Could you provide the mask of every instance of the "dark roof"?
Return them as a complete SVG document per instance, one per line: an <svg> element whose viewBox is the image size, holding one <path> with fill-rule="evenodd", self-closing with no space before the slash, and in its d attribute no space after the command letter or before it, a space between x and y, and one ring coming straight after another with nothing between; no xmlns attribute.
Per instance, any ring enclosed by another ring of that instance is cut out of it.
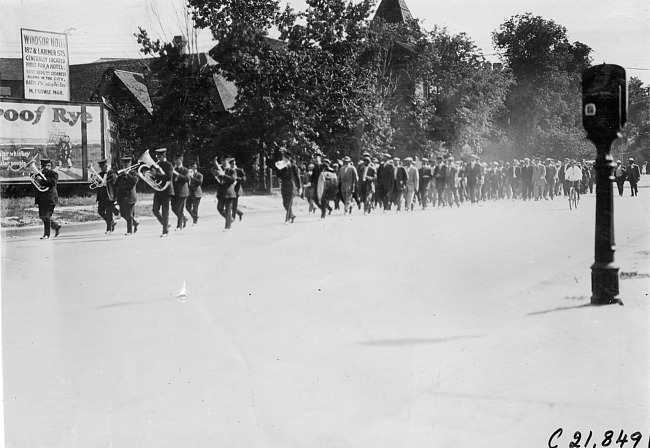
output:
<svg viewBox="0 0 650 448"><path fill-rule="evenodd" d="M404 0L382 0L375 14L375 18L379 17L389 23L398 23L413 19L413 17L405 3Z"/></svg>
<svg viewBox="0 0 650 448"><path fill-rule="evenodd" d="M279 50L287 47L287 43L283 41L277 39L266 37L264 39L271 49L275 50Z"/></svg>
<svg viewBox="0 0 650 448"><path fill-rule="evenodd" d="M405 50L406 52L411 53L415 53L415 45L410 43L406 43L398 41L395 41L394 44L397 49Z"/></svg>
<svg viewBox="0 0 650 448"><path fill-rule="evenodd" d="M136 73L143 73L149 69L148 65L153 59L127 59L101 60L97 62L75 65L70 65L70 97L71 101L87 101L93 94L102 81L102 77L108 68Z"/></svg>
<svg viewBox="0 0 650 448"><path fill-rule="evenodd" d="M4 81L8 81L23 80L23 58L0 58L0 80Z"/></svg>
<svg viewBox="0 0 650 448"><path fill-rule="evenodd" d="M227 80L221 75L217 74L214 74L213 77L220 101L222 110L221 111L226 112L233 108L235 104L237 95L237 89L235 83Z"/></svg>
<svg viewBox="0 0 650 448"><path fill-rule="evenodd" d="M153 114L153 108L150 96L142 74L119 70L115 70L114 74L143 106L150 114Z"/></svg>

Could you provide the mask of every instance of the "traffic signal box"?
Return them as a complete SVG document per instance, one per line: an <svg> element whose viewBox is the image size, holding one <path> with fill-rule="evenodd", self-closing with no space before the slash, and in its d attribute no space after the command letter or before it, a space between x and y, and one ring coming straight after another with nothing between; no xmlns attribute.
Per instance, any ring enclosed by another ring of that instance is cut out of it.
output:
<svg viewBox="0 0 650 448"><path fill-rule="evenodd" d="M613 140L617 138L627 120L627 83L625 70L617 65L603 64L589 68L583 72L582 81L583 97L582 106L583 126L587 132L587 136L591 141L602 140Z"/></svg>

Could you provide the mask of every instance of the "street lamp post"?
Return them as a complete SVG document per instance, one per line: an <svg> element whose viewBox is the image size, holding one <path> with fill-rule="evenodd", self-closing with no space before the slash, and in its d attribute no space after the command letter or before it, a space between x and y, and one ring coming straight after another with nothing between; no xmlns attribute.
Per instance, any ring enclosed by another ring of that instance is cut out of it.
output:
<svg viewBox="0 0 650 448"><path fill-rule="evenodd" d="M587 133L587 138L595 144L597 152L594 167L596 171L596 207L595 230L595 261L591 268L592 291L591 304L598 305L622 302L615 297L619 294L618 267L614 260L615 244L614 234L613 179L614 162L611 153L611 145L615 139L620 138L627 114L627 86L625 70L618 65L603 64L587 69L582 75L583 101L583 125Z"/></svg>

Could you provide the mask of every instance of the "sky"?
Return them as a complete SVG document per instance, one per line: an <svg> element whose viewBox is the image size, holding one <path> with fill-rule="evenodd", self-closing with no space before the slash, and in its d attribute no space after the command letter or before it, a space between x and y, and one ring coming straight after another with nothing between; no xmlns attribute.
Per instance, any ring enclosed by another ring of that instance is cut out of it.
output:
<svg viewBox="0 0 650 448"><path fill-rule="evenodd" d="M473 40L491 62L498 62L491 40L491 33L512 16L529 12L564 26L571 42L579 41L591 47L594 64L611 63L623 66L630 77L639 77L646 85L650 85L650 3L646 0L623 0L616 2L609 0L456 0L452 1L404 0L413 16L422 20L425 30L444 25L453 34L464 32ZM185 29L182 11L183 0L114 0L106 1L83 0L0 0L0 57L21 57L20 28L67 33L71 64L87 63L102 58L140 58L139 47L133 35L139 26L148 30L150 36L169 41ZM204 51L213 46L209 30L199 35L199 50ZM284 1L299 11L305 7L304 0Z"/></svg>

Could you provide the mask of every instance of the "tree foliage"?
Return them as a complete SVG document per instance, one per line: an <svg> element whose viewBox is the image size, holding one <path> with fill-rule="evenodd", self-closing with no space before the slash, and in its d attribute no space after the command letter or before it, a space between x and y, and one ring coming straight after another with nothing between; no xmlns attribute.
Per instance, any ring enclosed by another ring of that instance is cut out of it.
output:
<svg viewBox="0 0 650 448"><path fill-rule="evenodd" d="M519 155L536 153L543 155L558 152L562 147L545 146L557 140L558 134L575 135L580 127L581 93L580 81L582 72L591 64L590 54L591 48L579 42L570 43L564 27L552 21L527 13L515 16L503 23L498 30L493 33L493 42L502 59L515 78L515 83L509 91L506 103L507 113L504 117L503 127L514 145L515 154Z"/></svg>
<svg viewBox="0 0 650 448"><path fill-rule="evenodd" d="M355 129L360 118L365 124L362 141L364 151L424 156L440 150L457 152L486 150L489 158L531 155L558 157L588 155L592 147L585 141L580 118L580 80L582 71L589 66L591 48L579 42L569 43L563 26L528 13L508 19L493 34L494 45L505 64L504 70L492 69L467 34L451 35L445 28L423 29L417 20L395 24L370 19L372 1L306 0L305 10L281 9L277 0L188 0L188 6L196 28L210 28L216 43L210 54L217 65L196 67L173 45L151 40L144 29L137 35L145 54L159 55L152 78L155 117L151 126L151 142L170 142L207 156L231 153L250 166L261 167L258 155L269 155L279 145L306 159L317 151L336 156L356 155ZM229 116L218 116L209 92L215 72L236 84L237 101ZM630 123L628 146L646 144L648 119ZM631 85L630 99L639 97L639 104L647 100L647 89ZM273 27L280 31L279 41L267 36Z"/></svg>
<svg viewBox="0 0 650 448"><path fill-rule="evenodd" d="M631 157L639 160L650 161L650 86L644 86L640 79L634 77L630 79L628 89L628 121L625 127L624 136L624 146L618 155L620 158Z"/></svg>
<svg viewBox="0 0 650 448"><path fill-rule="evenodd" d="M182 48L171 43L163 43L151 40L146 30L140 28L136 36L142 45L141 51L145 54L152 54L158 56L149 64L150 74L148 81L149 92L153 103L153 117L148 127L144 140L149 148L168 147L172 153L181 153L207 164L208 158L199 156L214 145L213 138L219 128L218 123L223 119L216 111L216 103L212 93L214 88L211 73L203 69L196 59L185 54Z"/></svg>

